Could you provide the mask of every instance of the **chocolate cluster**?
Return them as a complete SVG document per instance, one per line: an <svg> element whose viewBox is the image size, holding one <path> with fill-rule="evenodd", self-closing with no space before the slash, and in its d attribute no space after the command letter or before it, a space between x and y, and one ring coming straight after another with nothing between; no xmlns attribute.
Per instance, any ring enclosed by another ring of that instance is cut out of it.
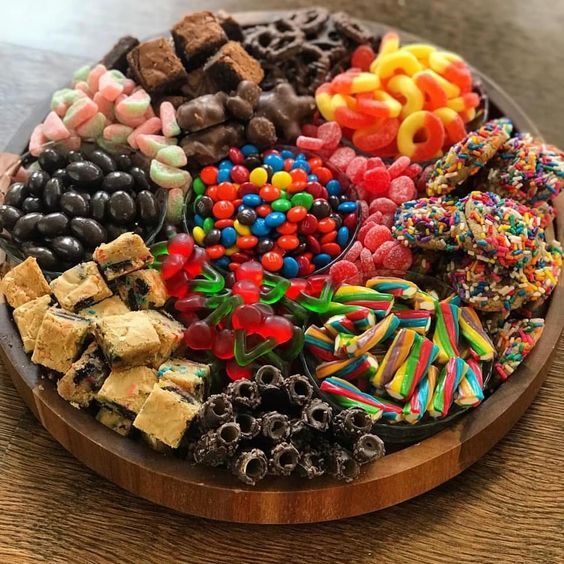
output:
<svg viewBox="0 0 564 564"><path fill-rule="evenodd" d="M360 465L384 456L384 445L381 439L372 433L373 421L363 409L351 408L335 413L330 405L315 396L312 385L304 375L293 375L286 377L275 367L267 365L257 369L253 379L232 382L223 393L210 396L202 406L197 419L197 437L190 443L188 459L196 463L212 466L227 466L238 479L248 485L254 485L268 474L286 476L296 473L310 479L327 474L344 481L351 481L359 475Z"/></svg>
<svg viewBox="0 0 564 564"><path fill-rule="evenodd" d="M288 81L295 89L298 94L312 94L319 85L331 78L349 64L352 51L359 45L374 42L372 35L343 12L331 13L326 8L316 7L296 11L271 23L245 27L243 30L245 47L261 64L265 74L262 84L263 88L270 89L281 80Z"/></svg>

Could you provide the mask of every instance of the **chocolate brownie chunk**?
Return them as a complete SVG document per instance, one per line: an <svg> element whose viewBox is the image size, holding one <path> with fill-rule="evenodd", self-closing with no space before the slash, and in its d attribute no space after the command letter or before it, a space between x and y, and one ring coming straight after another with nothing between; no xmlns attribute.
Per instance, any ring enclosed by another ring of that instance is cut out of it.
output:
<svg viewBox="0 0 564 564"><path fill-rule="evenodd" d="M186 69L191 70L198 68L223 45L228 41L227 36L216 17L210 11L202 11L188 14L181 20L175 24L171 31L177 50L185 65Z"/></svg>
<svg viewBox="0 0 564 564"><path fill-rule="evenodd" d="M127 59L132 76L140 84L151 94L165 91L173 88L186 80L187 75L182 63L176 54L171 40L163 38L158 38L140 44L127 54Z"/></svg>
<svg viewBox="0 0 564 564"><path fill-rule="evenodd" d="M259 62L246 52L241 44L233 41L229 41L215 55L208 60L204 67L204 71L207 72L219 89L229 92L236 89L239 83L243 80L247 80L259 84L264 77L264 72Z"/></svg>
<svg viewBox="0 0 564 564"><path fill-rule="evenodd" d="M243 42L244 38L242 29L240 25L231 14L223 10L219 10L216 14L216 16L221 26L229 39L234 41Z"/></svg>
<svg viewBox="0 0 564 564"><path fill-rule="evenodd" d="M125 36L120 38L108 52L103 57L100 62L102 64L108 69L117 69L124 73L127 71L127 55L131 50L139 45L139 40L131 36Z"/></svg>

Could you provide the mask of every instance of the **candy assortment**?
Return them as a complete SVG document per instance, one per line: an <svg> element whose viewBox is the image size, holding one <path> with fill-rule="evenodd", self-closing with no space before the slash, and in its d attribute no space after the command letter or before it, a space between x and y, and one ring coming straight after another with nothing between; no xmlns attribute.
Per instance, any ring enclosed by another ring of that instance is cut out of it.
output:
<svg viewBox="0 0 564 564"><path fill-rule="evenodd" d="M27 354L55 384L61 397L116 432L191 463L227 468L248 487L269 475L312 479L325 474L347 482L359 476L361 465L384 456L384 440L392 445L426 438L484 401L518 368L542 336L547 303L561 276L562 247L550 237L555 203L564 182L564 152L516 128L507 116L487 121L488 97L461 57L427 44L402 44L394 31L377 38L345 14L309 7L260 25L242 26L226 12L190 12L172 27L170 36L141 41L123 36L99 63L77 70L70 87L53 93L50 113L34 128L20 166L6 175L0 208L0 243L13 263L0 285Z"/></svg>

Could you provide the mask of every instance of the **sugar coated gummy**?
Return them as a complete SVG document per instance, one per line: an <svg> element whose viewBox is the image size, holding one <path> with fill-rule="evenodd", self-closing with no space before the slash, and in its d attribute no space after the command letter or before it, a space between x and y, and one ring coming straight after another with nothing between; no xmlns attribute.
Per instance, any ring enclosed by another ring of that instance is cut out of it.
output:
<svg viewBox="0 0 564 564"><path fill-rule="evenodd" d="M331 266L329 271L329 275L332 281L337 284L345 282L351 284L356 284L360 282L360 274L359 270L355 264L348 260L341 260Z"/></svg>
<svg viewBox="0 0 564 564"><path fill-rule="evenodd" d="M367 233L364 239L364 246L370 250L370 251L374 251L383 244L383 243L392 239L392 235L390 229L383 225L374 225Z"/></svg>

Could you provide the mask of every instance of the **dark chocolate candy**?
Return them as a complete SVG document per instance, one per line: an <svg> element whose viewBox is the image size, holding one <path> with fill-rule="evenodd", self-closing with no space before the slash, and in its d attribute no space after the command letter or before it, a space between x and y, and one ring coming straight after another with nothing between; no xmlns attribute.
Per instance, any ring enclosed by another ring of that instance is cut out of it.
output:
<svg viewBox="0 0 564 564"><path fill-rule="evenodd" d="M190 133L199 131L221 123L225 122L227 118L225 108L225 104L227 100L227 95L223 92L219 92L215 94L209 94L201 96L183 104L178 109L176 115L177 121L180 127L185 131Z"/></svg>
<svg viewBox="0 0 564 564"><path fill-rule="evenodd" d="M181 145L187 156L189 162L193 161L202 166L213 164L226 157L230 147L243 145L245 141L244 133L244 129L241 124L232 122L228 122L188 135L181 141Z"/></svg>
<svg viewBox="0 0 564 564"><path fill-rule="evenodd" d="M124 73L127 71L127 54L134 48L139 45L139 40L131 36L124 36L119 39L110 50L102 58L100 62L109 69L116 69Z"/></svg>

